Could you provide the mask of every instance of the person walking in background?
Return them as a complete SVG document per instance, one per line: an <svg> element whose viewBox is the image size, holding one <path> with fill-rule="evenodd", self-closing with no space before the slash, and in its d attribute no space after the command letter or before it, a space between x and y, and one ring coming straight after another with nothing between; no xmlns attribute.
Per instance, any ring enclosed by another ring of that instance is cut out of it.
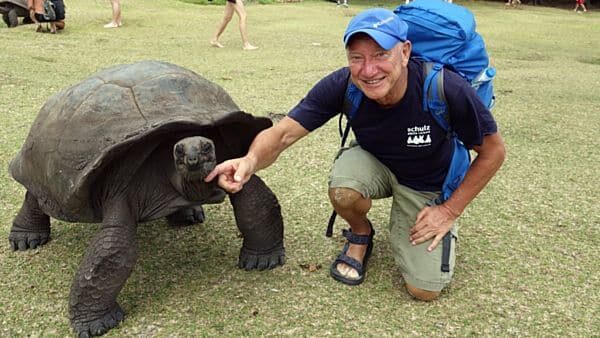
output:
<svg viewBox="0 0 600 338"><path fill-rule="evenodd" d="M33 22L37 24L36 32L43 32L42 28L41 23L45 22L50 24L49 33L55 34L59 30L64 29L65 25L64 18L65 20L65 8L63 0L51 0L54 10L54 18L50 18L44 9L44 0L28 0L27 5L30 13L30 17Z"/></svg>
<svg viewBox="0 0 600 338"><path fill-rule="evenodd" d="M239 28L243 44L243 50L254 50L258 48L250 43L247 36L246 28L246 24L247 16L243 2L243 0L227 0L223 18L214 36L210 41L210 43L213 47L222 48L224 47L219 41L220 36L222 35L227 26L231 20L234 12L238 15L239 19Z"/></svg>
<svg viewBox="0 0 600 338"><path fill-rule="evenodd" d="M343 6L344 7L348 7L348 5L347 0L337 0L337 7Z"/></svg>
<svg viewBox="0 0 600 338"><path fill-rule="evenodd" d="M576 0L576 5L574 9L574 12L578 12L578 9L580 6L583 10L583 12L587 12L587 9L585 5L585 0Z"/></svg>
<svg viewBox="0 0 600 338"><path fill-rule="evenodd" d="M521 5L521 0L507 0L504 7L506 9L510 7L517 8Z"/></svg>
<svg viewBox="0 0 600 338"><path fill-rule="evenodd" d="M104 24L104 28L117 28L121 26L122 26L120 0L111 0L112 12L112 21L105 25Z"/></svg>

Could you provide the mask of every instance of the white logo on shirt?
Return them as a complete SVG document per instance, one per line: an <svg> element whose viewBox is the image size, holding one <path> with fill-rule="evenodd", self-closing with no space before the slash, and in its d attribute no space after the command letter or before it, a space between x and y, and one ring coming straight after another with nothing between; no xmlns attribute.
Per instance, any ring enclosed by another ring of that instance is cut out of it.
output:
<svg viewBox="0 0 600 338"><path fill-rule="evenodd" d="M431 145L430 126L428 125L424 125L422 126L418 126L407 128L407 147L423 147Z"/></svg>

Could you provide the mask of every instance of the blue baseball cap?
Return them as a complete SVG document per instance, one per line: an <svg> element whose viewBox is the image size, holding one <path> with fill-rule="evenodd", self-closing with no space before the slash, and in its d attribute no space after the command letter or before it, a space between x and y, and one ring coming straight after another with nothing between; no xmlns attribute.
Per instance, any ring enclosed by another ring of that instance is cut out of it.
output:
<svg viewBox="0 0 600 338"><path fill-rule="evenodd" d="M378 43L383 49L388 50L392 49L397 43L405 41L407 38L408 25L390 10L383 8L373 8L364 11L355 16L348 25L344 34L344 44L346 47L351 37L357 33L364 33L368 35Z"/></svg>

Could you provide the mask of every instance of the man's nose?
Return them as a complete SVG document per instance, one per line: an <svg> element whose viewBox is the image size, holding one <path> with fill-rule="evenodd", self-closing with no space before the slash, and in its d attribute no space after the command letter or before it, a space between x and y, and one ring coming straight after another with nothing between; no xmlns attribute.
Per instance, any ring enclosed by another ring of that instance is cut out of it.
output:
<svg viewBox="0 0 600 338"><path fill-rule="evenodd" d="M363 66L363 75L369 76L374 75L377 73L377 67L376 63L372 60L366 59Z"/></svg>

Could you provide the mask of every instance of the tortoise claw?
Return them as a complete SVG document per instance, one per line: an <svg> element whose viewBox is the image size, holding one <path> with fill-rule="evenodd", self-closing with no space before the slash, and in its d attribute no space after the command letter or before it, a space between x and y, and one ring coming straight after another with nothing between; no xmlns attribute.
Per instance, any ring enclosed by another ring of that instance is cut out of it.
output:
<svg viewBox="0 0 600 338"><path fill-rule="evenodd" d="M90 337L103 335L111 329L118 326L124 319L124 313L119 305L115 303L115 306L99 318L87 321L80 321L72 320L72 326L79 337Z"/></svg>
<svg viewBox="0 0 600 338"><path fill-rule="evenodd" d="M9 242L11 247L13 251L24 251L30 249L34 249L38 247L47 243L50 239L50 232L24 232L17 231L9 233Z"/></svg>
<svg viewBox="0 0 600 338"><path fill-rule="evenodd" d="M272 269L278 266L285 264L285 250L282 245L265 252L259 252L242 247L239 257L238 267L248 271L253 270L261 270Z"/></svg>

